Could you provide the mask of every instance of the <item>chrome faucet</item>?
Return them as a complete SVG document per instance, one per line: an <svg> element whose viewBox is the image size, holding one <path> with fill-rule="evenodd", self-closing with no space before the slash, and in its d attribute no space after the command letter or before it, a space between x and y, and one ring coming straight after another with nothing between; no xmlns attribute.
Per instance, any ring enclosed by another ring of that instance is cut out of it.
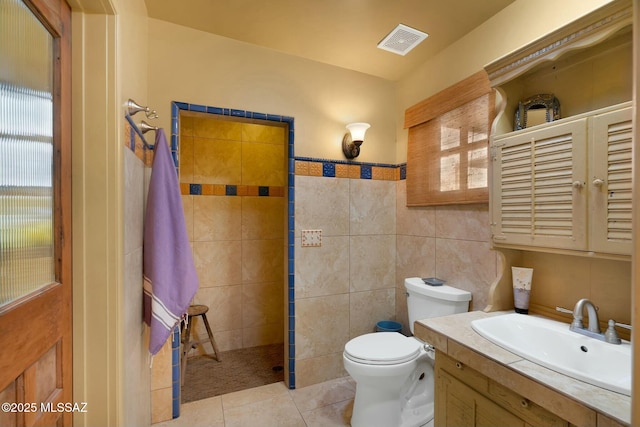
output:
<svg viewBox="0 0 640 427"><path fill-rule="evenodd" d="M583 335L614 344L619 344L622 343L615 330L616 322L609 319L608 328L604 334L600 330L597 309L593 303L589 299L583 298L576 303L573 313L573 322L571 323L570 330ZM587 308L588 324L588 328L585 328L583 322L583 312L585 307Z"/></svg>
<svg viewBox="0 0 640 427"><path fill-rule="evenodd" d="M588 331L596 334L600 334L599 321L596 308L594 304L589 299L583 298L576 303L573 313L573 320L570 329L577 332L585 330L583 323L583 312L585 305L587 309L588 323Z"/></svg>

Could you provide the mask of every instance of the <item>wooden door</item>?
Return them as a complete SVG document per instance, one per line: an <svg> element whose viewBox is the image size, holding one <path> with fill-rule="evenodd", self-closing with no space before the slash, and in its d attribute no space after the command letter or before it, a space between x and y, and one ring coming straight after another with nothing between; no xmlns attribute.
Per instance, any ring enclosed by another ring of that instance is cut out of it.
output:
<svg viewBox="0 0 640 427"><path fill-rule="evenodd" d="M71 234L70 41L70 8L64 0L0 0L0 384L0 426L71 425L73 411L89 410L80 402L72 402L71 264Z"/></svg>

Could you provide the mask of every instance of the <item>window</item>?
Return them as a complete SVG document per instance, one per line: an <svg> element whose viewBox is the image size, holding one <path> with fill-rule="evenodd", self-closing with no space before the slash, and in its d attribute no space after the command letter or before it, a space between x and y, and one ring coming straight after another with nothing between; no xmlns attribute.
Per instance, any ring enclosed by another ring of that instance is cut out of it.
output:
<svg viewBox="0 0 640 427"><path fill-rule="evenodd" d="M486 83L484 93L478 96L477 76L475 75L470 83L476 91L466 90L464 84L466 80L407 110L405 125L410 121L408 143L407 178L407 206L422 206L467 203L488 203L488 160L489 134L493 114L494 94ZM423 111L414 114L418 106ZM469 96L477 96L471 100Z"/></svg>

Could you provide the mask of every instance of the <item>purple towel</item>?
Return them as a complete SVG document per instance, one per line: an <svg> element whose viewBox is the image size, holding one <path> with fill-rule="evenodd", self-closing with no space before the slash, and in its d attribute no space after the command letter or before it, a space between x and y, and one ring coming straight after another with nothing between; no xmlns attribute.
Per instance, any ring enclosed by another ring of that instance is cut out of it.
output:
<svg viewBox="0 0 640 427"><path fill-rule="evenodd" d="M198 288L198 282L185 222L179 185L175 168L163 129L158 129L156 133L155 150L147 202L144 229L144 320L150 327L149 350L153 356L159 351L188 308Z"/></svg>

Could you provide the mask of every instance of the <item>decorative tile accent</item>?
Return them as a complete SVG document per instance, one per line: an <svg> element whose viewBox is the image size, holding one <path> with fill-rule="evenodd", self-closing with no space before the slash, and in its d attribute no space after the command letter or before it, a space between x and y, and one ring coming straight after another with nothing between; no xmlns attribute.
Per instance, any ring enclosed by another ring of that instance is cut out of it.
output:
<svg viewBox="0 0 640 427"><path fill-rule="evenodd" d="M372 166L371 171L371 175L372 179L377 180L384 180L385 176L384 175L385 168L378 167L376 166Z"/></svg>
<svg viewBox="0 0 640 427"><path fill-rule="evenodd" d="M326 162L322 164L323 170L322 176L327 177L335 177L335 163Z"/></svg>
<svg viewBox="0 0 640 427"><path fill-rule="evenodd" d="M299 157L295 159L295 174L299 176L310 176L378 180L395 181L406 178L406 164L397 165L373 163L357 163L342 161Z"/></svg>
<svg viewBox="0 0 640 427"><path fill-rule="evenodd" d="M360 179L361 175L360 166L358 165L348 165L348 177L351 179Z"/></svg>
<svg viewBox="0 0 640 427"><path fill-rule="evenodd" d="M309 176L316 176L320 177L323 176L323 163L309 163Z"/></svg>
<svg viewBox="0 0 640 427"><path fill-rule="evenodd" d="M360 178L363 179L371 179L372 177L372 166L368 165L361 165Z"/></svg>
<svg viewBox="0 0 640 427"><path fill-rule="evenodd" d="M281 186L259 186L237 185L207 184L189 183L180 183L181 195L204 196L247 196L270 197L284 197L285 193L285 188Z"/></svg>
<svg viewBox="0 0 640 427"><path fill-rule="evenodd" d="M269 187L269 196L274 197L284 197L284 187Z"/></svg>
<svg viewBox="0 0 640 427"><path fill-rule="evenodd" d="M336 164L335 167L335 177L338 178L347 178L349 177L348 173L349 169L349 165L340 164Z"/></svg>
<svg viewBox="0 0 640 427"><path fill-rule="evenodd" d="M214 195L214 185L212 184L201 184L201 195Z"/></svg>
<svg viewBox="0 0 640 427"><path fill-rule="evenodd" d="M296 159L295 164L295 174L297 175L308 176L309 174L309 162L305 161L297 161Z"/></svg>

